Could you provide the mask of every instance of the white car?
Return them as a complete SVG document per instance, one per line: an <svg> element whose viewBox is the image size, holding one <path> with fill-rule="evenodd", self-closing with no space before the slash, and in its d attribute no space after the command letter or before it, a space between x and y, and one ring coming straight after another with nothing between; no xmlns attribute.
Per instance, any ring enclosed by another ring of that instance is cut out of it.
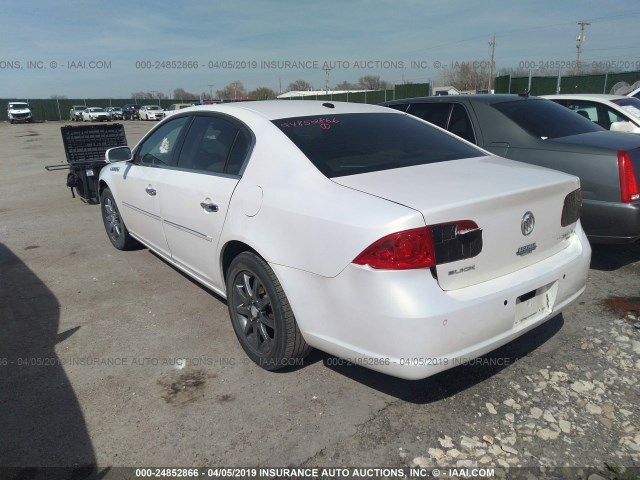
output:
<svg viewBox="0 0 640 480"><path fill-rule="evenodd" d="M110 117L109 113L102 108L98 107L89 107L82 111L82 121L109 121Z"/></svg>
<svg viewBox="0 0 640 480"><path fill-rule="evenodd" d="M106 151L107 168L102 169L99 184L103 222L110 241L117 249L128 250L138 241L227 300L232 326L246 354L261 367L272 370L299 360L314 347L356 364L407 379L420 379L483 355L550 319L578 298L585 286L591 251L579 221L581 198L578 177L494 156L424 121L397 111L372 105L303 101L267 101L194 107L172 115L156 126L132 149L120 146Z"/></svg>
<svg viewBox="0 0 640 480"><path fill-rule="evenodd" d="M193 106L193 104L185 103L179 103L177 104L171 104L168 109L164 110L164 115L163 119L185 108L187 108Z"/></svg>
<svg viewBox="0 0 640 480"><path fill-rule="evenodd" d="M7 108L8 118L11 124L18 122L33 122L33 117L32 112L28 103L24 102L9 102Z"/></svg>
<svg viewBox="0 0 640 480"><path fill-rule="evenodd" d="M593 94L558 94L542 96L572 110L608 130L621 132L640 133L640 99L634 97L619 95Z"/></svg>
<svg viewBox="0 0 640 480"><path fill-rule="evenodd" d="M142 106L139 110L139 116L140 120L160 120L164 118L164 110L160 106L156 105L148 105Z"/></svg>

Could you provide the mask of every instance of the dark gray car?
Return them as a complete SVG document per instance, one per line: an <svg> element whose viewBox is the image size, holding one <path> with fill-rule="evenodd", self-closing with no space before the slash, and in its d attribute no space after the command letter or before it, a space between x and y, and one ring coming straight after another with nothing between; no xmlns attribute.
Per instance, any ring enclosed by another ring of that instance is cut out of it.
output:
<svg viewBox="0 0 640 480"><path fill-rule="evenodd" d="M548 100L518 95L461 95L413 98L387 102L382 105L409 113L443 128L497 155L570 173L580 177L583 197L582 224L591 241L599 243L630 243L640 239L640 193L638 189L640 182L640 135L610 132L569 110Z"/></svg>

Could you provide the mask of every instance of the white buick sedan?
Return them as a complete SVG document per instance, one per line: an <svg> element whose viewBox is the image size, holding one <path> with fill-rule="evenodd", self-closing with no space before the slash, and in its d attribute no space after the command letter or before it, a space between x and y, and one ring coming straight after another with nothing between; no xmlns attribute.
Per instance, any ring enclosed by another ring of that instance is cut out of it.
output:
<svg viewBox="0 0 640 480"><path fill-rule="evenodd" d="M398 111L370 105L300 101L271 101L200 106L172 115L153 128L132 150L125 146L106 151L108 164L100 175L101 208L107 235L116 248L124 251L139 242L227 300L232 327L247 356L267 370L277 369L307 355L313 347L362 366L407 379L420 379L455 366L497 348L558 314L584 291L591 251L579 221L581 198L578 177L494 156L428 123Z"/></svg>

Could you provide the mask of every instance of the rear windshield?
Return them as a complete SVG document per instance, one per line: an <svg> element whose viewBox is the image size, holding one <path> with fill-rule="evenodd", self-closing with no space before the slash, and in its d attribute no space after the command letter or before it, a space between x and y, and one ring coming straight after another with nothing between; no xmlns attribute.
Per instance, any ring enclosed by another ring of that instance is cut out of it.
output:
<svg viewBox="0 0 640 480"><path fill-rule="evenodd" d="M542 139L563 137L604 130L603 128L570 110L549 100L539 99L527 99L496 103L491 106L501 112L530 134Z"/></svg>
<svg viewBox="0 0 640 480"><path fill-rule="evenodd" d="M484 156L483 152L411 116L392 113L382 113L368 114L361 113L287 118L272 121L310 160L324 175L330 178L446 161L464 158Z"/></svg>

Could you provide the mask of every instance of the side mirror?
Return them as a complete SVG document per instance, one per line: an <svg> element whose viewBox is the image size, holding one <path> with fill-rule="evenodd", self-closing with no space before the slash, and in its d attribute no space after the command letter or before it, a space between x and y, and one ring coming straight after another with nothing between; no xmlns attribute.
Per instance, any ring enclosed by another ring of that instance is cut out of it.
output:
<svg viewBox="0 0 640 480"><path fill-rule="evenodd" d="M617 122L613 122L610 127L610 131L619 132L624 132L633 133L637 131L640 132L640 129L636 129L632 123L628 121L619 121Z"/></svg>
<svg viewBox="0 0 640 480"><path fill-rule="evenodd" d="M121 146L108 149L105 153L105 159L106 163L115 163L119 162L128 161L132 159L132 154L131 149L127 146Z"/></svg>

